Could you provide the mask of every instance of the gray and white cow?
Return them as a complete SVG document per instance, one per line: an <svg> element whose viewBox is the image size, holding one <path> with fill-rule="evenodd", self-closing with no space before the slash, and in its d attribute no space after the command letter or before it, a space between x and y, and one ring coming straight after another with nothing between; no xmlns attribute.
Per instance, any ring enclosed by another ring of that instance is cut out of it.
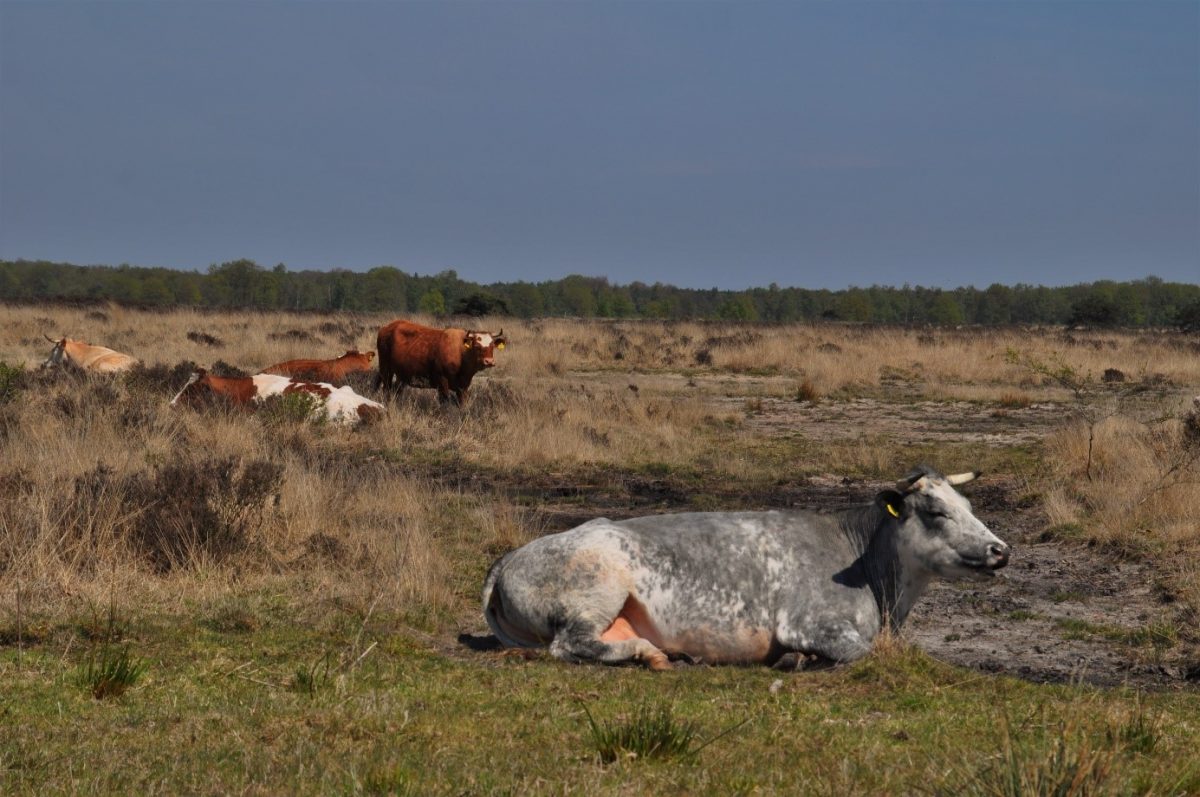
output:
<svg viewBox="0 0 1200 797"><path fill-rule="evenodd" d="M548 647L553 656L570 661L641 662L656 670L670 669L670 656L716 663L772 663L790 652L842 663L863 657L885 624L897 630L932 577L987 579L1008 563L1010 548L973 515L968 501L952 488L978 477L978 472L945 476L923 465L869 505L829 514L805 511L707 512L644 517L615 522L601 517L559 534L547 535L509 553L493 564L483 587L483 608L489 626L504 646Z"/></svg>

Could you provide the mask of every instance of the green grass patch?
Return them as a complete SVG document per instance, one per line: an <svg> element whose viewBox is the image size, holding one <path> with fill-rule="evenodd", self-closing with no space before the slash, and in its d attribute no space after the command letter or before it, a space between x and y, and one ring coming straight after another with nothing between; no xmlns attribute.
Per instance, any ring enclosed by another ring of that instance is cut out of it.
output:
<svg viewBox="0 0 1200 797"><path fill-rule="evenodd" d="M1180 638L1179 628L1171 622L1158 622L1135 628L1128 628L1096 623L1074 618L1059 618L1054 622L1063 632L1064 639L1083 639L1094 636L1133 647L1169 648L1178 643Z"/></svg>
<svg viewBox="0 0 1200 797"><path fill-rule="evenodd" d="M592 744L603 763L611 763L621 758L637 759L683 757L692 755L698 739L698 730L693 723L675 718L671 705L665 703L655 706L644 704L639 706L631 718L597 722L586 704L581 704L591 733Z"/></svg>
<svg viewBox="0 0 1200 797"><path fill-rule="evenodd" d="M799 787L826 794L988 793L965 774L987 772L990 784L1007 772L1056 771L1054 761L1110 764L1095 793L1195 793L1200 779L1183 769L1200 743L1200 694L1185 692L1138 693L1040 685L950 667L909 646L891 645L853 666L785 674L758 667L691 667L660 675L640 668L591 666L480 651L406 628L400 617L377 610L366 622L361 608L318 602L267 611L276 595L236 597L268 623L231 633L209 627L223 600L131 624L129 634L154 671L118 700L100 701L71 682L73 634L56 635L33 649L0 648L5 725L20 732L0 734L0 793L17 795L126 793L152 787L164 793L411 794L681 794L795 793ZM1060 728L1069 730L1061 750L1054 745ZM594 719L599 738L580 708L581 700Z"/></svg>
<svg viewBox="0 0 1200 797"><path fill-rule="evenodd" d="M101 700L121 697L141 679L148 669L148 664L131 653L129 644L119 647L107 644L93 652L79 670L76 677L77 683L95 698Z"/></svg>

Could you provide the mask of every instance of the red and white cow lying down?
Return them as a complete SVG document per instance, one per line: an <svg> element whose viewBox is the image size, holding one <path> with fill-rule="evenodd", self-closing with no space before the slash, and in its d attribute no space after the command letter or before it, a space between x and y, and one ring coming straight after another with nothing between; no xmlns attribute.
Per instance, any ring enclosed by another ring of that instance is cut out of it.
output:
<svg viewBox="0 0 1200 797"><path fill-rule="evenodd" d="M371 422L382 418L385 411L384 405L356 394L349 386L337 387L327 383L305 382L278 375L262 374L245 377L220 377L210 374L204 369L197 369L183 388L170 402L171 406L197 406L215 399L223 399L237 405L253 409L271 397L300 392L308 393L318 399L325 419L333 423L355 425L361 422Z"/></svg>

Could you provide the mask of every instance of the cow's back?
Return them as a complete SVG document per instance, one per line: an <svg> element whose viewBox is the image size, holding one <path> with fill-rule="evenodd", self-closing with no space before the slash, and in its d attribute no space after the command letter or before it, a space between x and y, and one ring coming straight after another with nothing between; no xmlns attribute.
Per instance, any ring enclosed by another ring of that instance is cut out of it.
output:
<svg viewBox="0 0 1200 797"><path fill-rule="evenodd" d="M136 358L103 346L97 346L75 341L68 340L65 346L65 354L72 363L83 370L101 373L113 373L130 369L138 362Z"/></svg>
<svg viewBox="0 0 1200 797"><path fill-rule="evenodd" d="M444 330L428 327L403 320L396 320L380 329L377 342L381 373L385 367L405 381L418 377L433 379L457 369L457 351L453 344L452 333L456 330Z"/></svg>

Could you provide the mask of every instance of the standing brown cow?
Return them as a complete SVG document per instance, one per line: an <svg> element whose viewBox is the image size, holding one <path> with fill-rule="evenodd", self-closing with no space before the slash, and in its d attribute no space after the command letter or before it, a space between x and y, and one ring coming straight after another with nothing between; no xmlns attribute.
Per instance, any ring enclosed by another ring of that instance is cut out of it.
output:
<svg viewBox="0 0 1200 797"><path fill-rule="evenodd" d="M344 384L350 373L369 371L376 353L372 351L361 353L356 350L352 350L337 358L329 360L299 359L281 362L264 369L261 373L281 375L317 382L326 382L336 385Z"/></svg>
<svg viewBox="0 0 1200 797"><path fill-rule="evenodd" d="M375 386L395 387L398 393L417 378L427 379L432 387L437 388L441 401L448 401L452 390L457 403L462 404L472 379L477 372L495 365L495 350L504 348L506 341L502 332L492 333L455 328L437 329L402 320L396 320L382 327L378 334L379 371Z"/></svg>

